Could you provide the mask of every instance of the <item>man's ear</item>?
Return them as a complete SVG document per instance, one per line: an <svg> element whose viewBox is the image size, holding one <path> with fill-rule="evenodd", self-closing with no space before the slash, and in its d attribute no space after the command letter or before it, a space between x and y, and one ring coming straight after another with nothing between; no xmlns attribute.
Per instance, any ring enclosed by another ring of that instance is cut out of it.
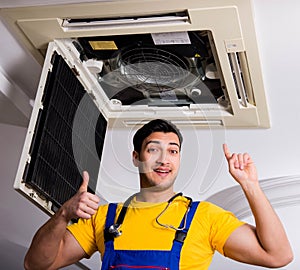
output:
<svg viewBox="0 0 300 270"><path fill-rule="evenodd" d="M137 151L134 150L132 153L132 160L135 167L138 167L139 165L139 161L140 163L139 158L139 153L138 155Z"/></svg>

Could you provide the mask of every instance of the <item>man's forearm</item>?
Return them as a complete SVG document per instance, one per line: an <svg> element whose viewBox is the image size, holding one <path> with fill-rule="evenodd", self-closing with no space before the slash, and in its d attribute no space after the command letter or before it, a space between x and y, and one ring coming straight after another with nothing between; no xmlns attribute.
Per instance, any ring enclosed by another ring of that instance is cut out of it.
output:
<svg viewBox="0 0 300 270"><path fill-rule="evenodd" d="M266 252L272 256L277 257L284 259L286 257L292 257L292 253L289 241L286 234L283 226L279 218L259 185L259 182L251 182L245 183L242 187L248 201L254 217L256 224L256 230L257 236L262 247Z"/></svg>

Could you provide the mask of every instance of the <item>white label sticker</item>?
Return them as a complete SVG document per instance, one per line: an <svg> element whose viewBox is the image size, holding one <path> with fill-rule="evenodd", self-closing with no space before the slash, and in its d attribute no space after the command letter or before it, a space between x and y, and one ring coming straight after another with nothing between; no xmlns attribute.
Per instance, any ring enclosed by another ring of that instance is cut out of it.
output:
<svg viewBox="0 0 300 270"><path fill-rule="evenodd" d="M170 32L166 33L157 33L151 34L153 40L156 46L157 45L161 45L180 44L191 44L191 42L189 38L188 32Z"/></svg>

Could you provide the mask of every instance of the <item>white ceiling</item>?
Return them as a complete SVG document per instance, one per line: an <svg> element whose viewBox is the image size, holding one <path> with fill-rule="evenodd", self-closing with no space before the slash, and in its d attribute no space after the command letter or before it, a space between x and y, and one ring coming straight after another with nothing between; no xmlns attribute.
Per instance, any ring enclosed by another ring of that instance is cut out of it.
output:
<svg viewBox="0 0 300 270"><path fill-rule="evenodd" d="M203 200L209 198L221 205L227 203L227 207L238 212L244 204L238 200L235 183L228 175L221 149L221 143L225 140L233 151L248 151L254 158L260 176L264 181L267 194L282 219L294 248L295 258L294 262L283 269L298 270L300 262L300 237L295 219L300 211L300 154L300 129L299 125L300 119L300 87L298 82L300 67L300 34L299 30L300 20L300 2L296 0L273 0L272 4L267 0L253 0L256 29L264 80L271 116L271 129L254 130L206 130L184 129L183 133L185 138L181 170L176 187L197 199ZM34 99L41 68L33 58L14 38L2 23L0 23L0 124L0 143L1 155L0 166L2 187L0 191L0 212L2 217L0 228L0 266L4 269L23 269L22 260L34 232L48 217L19 194L13 190L13 184L26 132L27 121L30 114L30 100ZM137 176L130 159L132 131L116 130L109 130L104 150L100 179L107 179L99 182L98 192L108 200L120 200L126 197L137 188ZM73 3L82 1L0 0L0 8L18 6L61 3ZM257 268L234 263L217 255L210 269L259 269ZM89 265L98 266L97 256ZM253 222L251 216L245 215L246 221ZM227 198L237 198L228 203ZM67 269L79 269L76 265Z"/></svg>

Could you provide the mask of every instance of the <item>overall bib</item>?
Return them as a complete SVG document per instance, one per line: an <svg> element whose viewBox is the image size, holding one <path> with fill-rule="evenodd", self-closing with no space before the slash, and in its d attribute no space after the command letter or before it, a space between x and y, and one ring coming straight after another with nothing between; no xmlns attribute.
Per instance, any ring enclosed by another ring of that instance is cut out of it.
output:
<svg viewBox="0 0 300 270"><path fill-rule="evenodd" d="M171 250L114 250L114 237L107 233L108 228L114 223L116 213L117 205L113 203L109 204L105 226L105 252L103 257L101 270L124 270L129 269L150 270L148 269L157 270L179 270L180 253L189 228L195 212L199 203L200 202L193 202L189 211L187 214L185 229L176 231ZM179 226L182 227L184 224L184 216Z"/></svg>

